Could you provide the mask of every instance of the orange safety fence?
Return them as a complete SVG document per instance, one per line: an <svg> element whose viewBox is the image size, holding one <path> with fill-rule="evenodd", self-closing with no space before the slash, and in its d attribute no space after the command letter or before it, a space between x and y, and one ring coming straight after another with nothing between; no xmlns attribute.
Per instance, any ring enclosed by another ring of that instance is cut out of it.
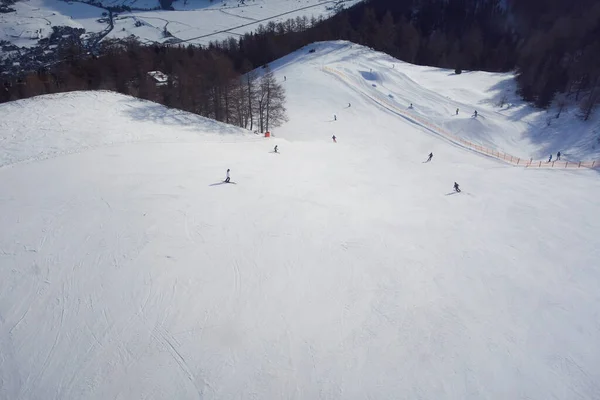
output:
<svg viewBox="0 0 600 400"><path fill-rule="evenodd" d="M590 161L543 161L523 158L514 156L504 152L500 152L471 142L459 137L440 127L417 115L411 114L401 109L381 95L376 97L359 89L343 72L329 67L323 66L323 70L337 77L365 96L379 104L402 116L412 122L427 128L434 133L439 135L455 144L473 151L499 160L515 166L522 166L528 168L593 168L600 167L600 160Z"/></svg>

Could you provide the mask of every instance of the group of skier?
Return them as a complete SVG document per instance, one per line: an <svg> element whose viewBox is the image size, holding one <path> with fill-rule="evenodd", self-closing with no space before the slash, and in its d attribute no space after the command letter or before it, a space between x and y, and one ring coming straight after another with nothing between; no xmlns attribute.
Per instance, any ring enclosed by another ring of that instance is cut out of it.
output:
<svg viewBox="0 0 600 400"><path fill-rule="evenodd" d="M226 178L223 183L230 183L230 169L227 169L226 174ZM453 187L455 191L460 194L461 190L458 183L455 181ZM433 157L432 151L428 156L426 163L431 162ZM556 156L556 160L560 160L561 156L561 152L559 151ZM337 139L334 133L332 137L333 142L337 144ZM273 152L278 154L278 145L275 145ZM548 162L552 162L553 155L551 154L549 158ZM473 116L476 117L478 116L478 113L475 109ZM334 121L337 121L337 117L334 113ZM408 108L413 108L412 102ZM456 110L456 116L459 112L458 108ZM352 107L350 103L348 103L348 107Z"/></svg>
<svg viewBox="0 0 600 400"><path fill-rule="evenodd" d="M230 169L228 168L226 172L226 177L224 181L222 182L226 183L230 183L230 178L231 180L230 173ZM278 145L275 145L273 151L274 153L278 153Z"/></svg>
<svg viewBox="0 0 600 400"><path fill-rule="evenodd" d="M230 183L230 169L227 169L226 173L226 177L224 181L224 183ZM458 182L454 182L454 186L453 187L456 192L459 193L461 192ZM428 156L427 160L424 162L429 162L431 161L433 157L433 153L431 152ZM273 151L274 153L278 153L278 145L275 145ZM334 135L332 136L333 142L337 143L336 142L336 136ZM557 156L560 157L560 151Z"/></svg>
<svg viewBox="0 0 600 400"><path fill-rule="evenodd" d="M457 182L454 182L454 188L455 192L460 193L461 191ZM431 161L433 157L433 153L431 152L428 156L427 160L424 162L427 163Z"/></svg>
<svg viewBox="0 0 600 400"><path fill-rule="evenodd" d="M556 156L556 161L560 161L561 159L561 152L559 151ZM548 163L551 162L552 162L553 155L552 154L549 156Z"/></svg>
<svg viewBox="0 0 600 400"><path fill-rule="evenodd" d="M478 114L477 110L474 110L474 112L472 116L476 118L478 115ZM410 103L409 107L407 108L412 109L414 108L413 103ZM459 113L459 108L457 108L455 114L458 115Z"/></svg>

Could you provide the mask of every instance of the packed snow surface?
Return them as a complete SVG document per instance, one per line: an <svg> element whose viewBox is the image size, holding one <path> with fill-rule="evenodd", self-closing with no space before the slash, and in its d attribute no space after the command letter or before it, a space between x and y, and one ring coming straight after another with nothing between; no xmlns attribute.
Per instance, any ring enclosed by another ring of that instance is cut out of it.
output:
<svg viewBox="0 0 600 400"><path fill-rule="evenodd" d="M289 120L269 139L173 109L109 92L80 92L45 96L0 105L0 384L0 399L242 399L600 399L600 202L600 180L596 170L523 169L465 150L384 108L363 93L371 88L414 103L413 110L437 123L473 123L461 110L479 109L490 130L503 128L512 135L501 137L465 128L463 134L530 154L548 145L527 139L520 122L491 113L495 106L484 104L486 79L491 83L494 77L479 73L442 80L426 68L390 66L384 72L382 55L345 43L325 43L310 55L306 48L272 65L287 91ZM341 81L322 67L344 70L352 83ZM222 184L227 167L235 184ZM451 191L454 180L461 184L462 194ZM450 116L460 102L461 114ZM461 79L455 90L451 79ZM432 150L433 161L424 162Z"/></svg>

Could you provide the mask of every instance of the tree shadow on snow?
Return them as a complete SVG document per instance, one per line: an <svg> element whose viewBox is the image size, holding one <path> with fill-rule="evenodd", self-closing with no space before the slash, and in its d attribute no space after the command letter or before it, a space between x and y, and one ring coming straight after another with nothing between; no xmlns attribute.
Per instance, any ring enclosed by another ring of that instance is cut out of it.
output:
<svg viewBox="0 0 600 400"><path fill-rule="evenodd" d="M522 136L539 149L536 153L532 155L534 159L546 159L551 155L561 151L564 159L573 162L594 160L600 158L600 128L593 127L598 120L594 118L587 122L582 120L579 107L569 100L563 110L559 110L556 101L546 110L536 107L531 103L527 103L516 94L516 84L514 78L507 77L487 90L493 94L489 102L493 106L498 108L499 113L504 114L509 121L522 123L525 127ZM503 107L499 109L501 103L506 103Z"/></svg>
<svg viewBox="0 0 600 400"><path fill-rule="evenodd" d="M489 97L483 102L493 107L498 114L504 115L508 121L520 123L522 127L522 138L528 141L539 150L530 155L535 159L547 160L550 154L555 155L560 150L564 159L572 162L589 161L600 158L600 129L594 129L593 125L596 119L586 122L582 121L579 109L571 100L567 100L567 106L561 111L558 119L559 109L555 102L546 110L536 107L531 103L526 102L518 95L515 78L509 74L497 73L499 81L487 90Z"/></svg>
<svg viewBox="0 0 600 400"><path fill-rule="evenodd" d="M556 107L552 107L546 112L540 112L528 121L528 128L523 134L530 142L538 146L539 150L536 155L538 159L547 160L550 154L556 155L559 150L562 154L561 161L577 162L582 161L591 161L600 159L600 125L594 126L594 121L583 121L579 114L579 109L571 106L573 108L562 111L560 118L555 118L558 111Z"/></svg>
<svg viewBox="0 0 600 400"><path fill-rule="evenodd" d="M166 106L141 99L136 99L140 102L132 107L128 107L123 112L136 121L144 122L149 121L158 124L169 126L177 126L186 131L202 133L215 133L225 135L242 135L247 132L243 129L200 116L189 112L174 108L170 108ZM130 104L132 100L123 100Z"/></svg>
<svg viewBox="0 0 600 400"><path fill-rule="evenodd" d="M499 107L503 102L503 109L514 104L519 105L523 103L523 100L518 95L516 91L517 90L516 83L513 77L507 74L504 79L500 80L492 86L486 91L490 96L481 103L490 105L494 107Z"/></svg>

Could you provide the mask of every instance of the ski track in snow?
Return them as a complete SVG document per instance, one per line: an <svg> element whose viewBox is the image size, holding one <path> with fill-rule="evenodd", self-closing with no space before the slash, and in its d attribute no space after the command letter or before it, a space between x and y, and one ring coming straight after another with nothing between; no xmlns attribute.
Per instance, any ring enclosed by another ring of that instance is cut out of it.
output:
<svg viewBox="0 0 600 400"><path fill-rule="evenodd" d="M511 167L453 145L377 105L371 97L392 95L396 105L414 103L414 113L467 138L529 154L547 150L524 133L526 121L511 120L509 111L496 112L487 89L507 78L494 74L474 73L450 77L447 71L391 62L388 57L342 41L314 44L271 64L287 93L290 121L273 131L276 137L267 139L240 129L147 102L108 92L65 93L2 104L0 166L0 279L0 399L59 399L162 398L193 399L273 398L542 399L600 399L599 246L599 184L597 171L531 170ZM480 109L481 121L449 116L456 106ZM325 65L351 76L351 86L322 71ZM564 152L594 156L596 150L575 144ZM228 167L237 185L218 185ZM461 185L461 194L451 191L454 180ZM271 152L276 143L282 153L276 158ZM422 162L433 151L432 162Z"/></svg>

